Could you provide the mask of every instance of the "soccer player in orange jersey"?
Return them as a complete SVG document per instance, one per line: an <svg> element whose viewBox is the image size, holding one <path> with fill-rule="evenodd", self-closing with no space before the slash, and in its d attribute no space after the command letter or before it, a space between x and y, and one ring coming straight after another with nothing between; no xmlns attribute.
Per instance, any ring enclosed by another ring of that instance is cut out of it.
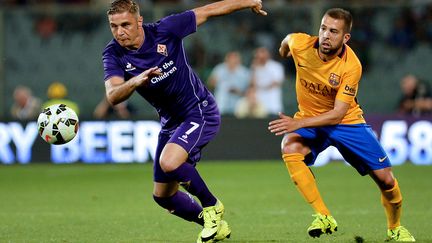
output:
<svg viewBox="0 0 432 243"><path fill-rule="evenodd" d="M279 118L269 123L269 130L276 135L283 135L282 148L283 159L290 175L299 191L316 212L314 220L308 230L310 237L318 237L323 234L330 234L337 230L337 223L323 201L318 190L314 176L308 166L312 165L319 153L331 145L336 147L347 161L362 175L370 175L381 191L381 200L386 212L388 227L387 235L389 240L397 241L414 242L414 237L400 223L402 197L397 181L393 175L389 159L370 127L363 118L363 112L356 100L357 91L362 72L361 63L353 51L347 44L350 38L350 33L352 25L352 16L348 11L338 8L328 10L323 16L319 31L319 36L312 36L301 33L289 34L282 42L279 51L282 57L293 57L296 67L296 91L299 111L292 117L280 113Z"/></svg>

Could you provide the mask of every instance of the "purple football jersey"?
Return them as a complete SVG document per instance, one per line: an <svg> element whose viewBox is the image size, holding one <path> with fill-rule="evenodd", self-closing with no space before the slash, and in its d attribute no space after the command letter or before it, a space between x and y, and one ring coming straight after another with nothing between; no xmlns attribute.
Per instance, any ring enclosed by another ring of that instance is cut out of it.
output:
<svg viewBox="0 0 432 243"><path fill-rule="evenodd" d="M161 68L163 75L151 78L148 86L136 88L136 91L150 103L157 111L160 117L160 121L163 129L171 129L177 126L189 116L193 113L198 112L203 113L203 108L207 114L218 115L218 110L214 98L190 66L187 60L182 40L183 38L196 31L196 24L195 13L192 11L187 11L182 13L168 16L157 22L143 25L145 36L143 45L137 50L128 50L120 46L114 38L106 47L103 52L104 75L104 81L114 76L118 76L123 77L126 81L133 77L138 75L147 69L156 66Z"/></svg>

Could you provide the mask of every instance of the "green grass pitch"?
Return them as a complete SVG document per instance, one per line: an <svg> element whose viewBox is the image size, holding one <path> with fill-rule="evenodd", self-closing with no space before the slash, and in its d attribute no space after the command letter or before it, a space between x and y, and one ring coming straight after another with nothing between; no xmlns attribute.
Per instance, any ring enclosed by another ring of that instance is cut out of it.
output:
<svg viewBox="0 0 432 243"><path fill-rule="evenodd" d="M154 203L152 197L152 168L149 164L101 165L86 165L82 164L64 165L41 164L27 165L0 166L0 242L60 242L64 243L75 242L81 243L138 242L194 242L201 227L170 215ZM322 195L339 225L338 230L335 234L315 239L310 238L306 233L306 229L313 219L311 208L303 200L291 181L283 163L279 161L203 161L197 167L213 192L224 202L226 210L225 217L232 229L232 237L227 242L356 242L356 236L361 237L366 242L383 242L386 235L386 223L378 189L369 177L360 177L354 169L339 162L313 169ZM394 167L394 172L399 181L404 199L402 224L407 227L419 242L432 242L432 235L430 231L432 224L432 166L415 166L411 164Z"/></svg>

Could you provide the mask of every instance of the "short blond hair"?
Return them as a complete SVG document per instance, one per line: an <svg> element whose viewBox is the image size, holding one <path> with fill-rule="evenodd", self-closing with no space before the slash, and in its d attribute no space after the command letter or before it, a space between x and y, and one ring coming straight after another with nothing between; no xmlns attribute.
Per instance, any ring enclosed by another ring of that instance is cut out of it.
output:
<svg viewBox="0 0 432 243"><path fill-rule="evenodd" d="M132 0L114 0L111 4L109 10L108 8L107 14L108 16L111 15L126 12L139 16L140 15L140 11L139 6L137 3Z"/></svg>

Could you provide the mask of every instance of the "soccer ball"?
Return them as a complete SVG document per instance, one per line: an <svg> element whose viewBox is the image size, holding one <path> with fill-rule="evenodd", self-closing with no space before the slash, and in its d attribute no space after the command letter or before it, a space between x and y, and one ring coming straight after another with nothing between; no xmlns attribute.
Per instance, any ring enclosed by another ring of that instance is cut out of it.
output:
<svg viewBox="0 0 432 243"><path fill-rule="evenodd" d="M66 143L72 140L76 136L78 129L79 125L79 121L75 111L63 104L54 104L44 109L40 114L37 121L39 135L48 143L57 145Z"/></svg>

